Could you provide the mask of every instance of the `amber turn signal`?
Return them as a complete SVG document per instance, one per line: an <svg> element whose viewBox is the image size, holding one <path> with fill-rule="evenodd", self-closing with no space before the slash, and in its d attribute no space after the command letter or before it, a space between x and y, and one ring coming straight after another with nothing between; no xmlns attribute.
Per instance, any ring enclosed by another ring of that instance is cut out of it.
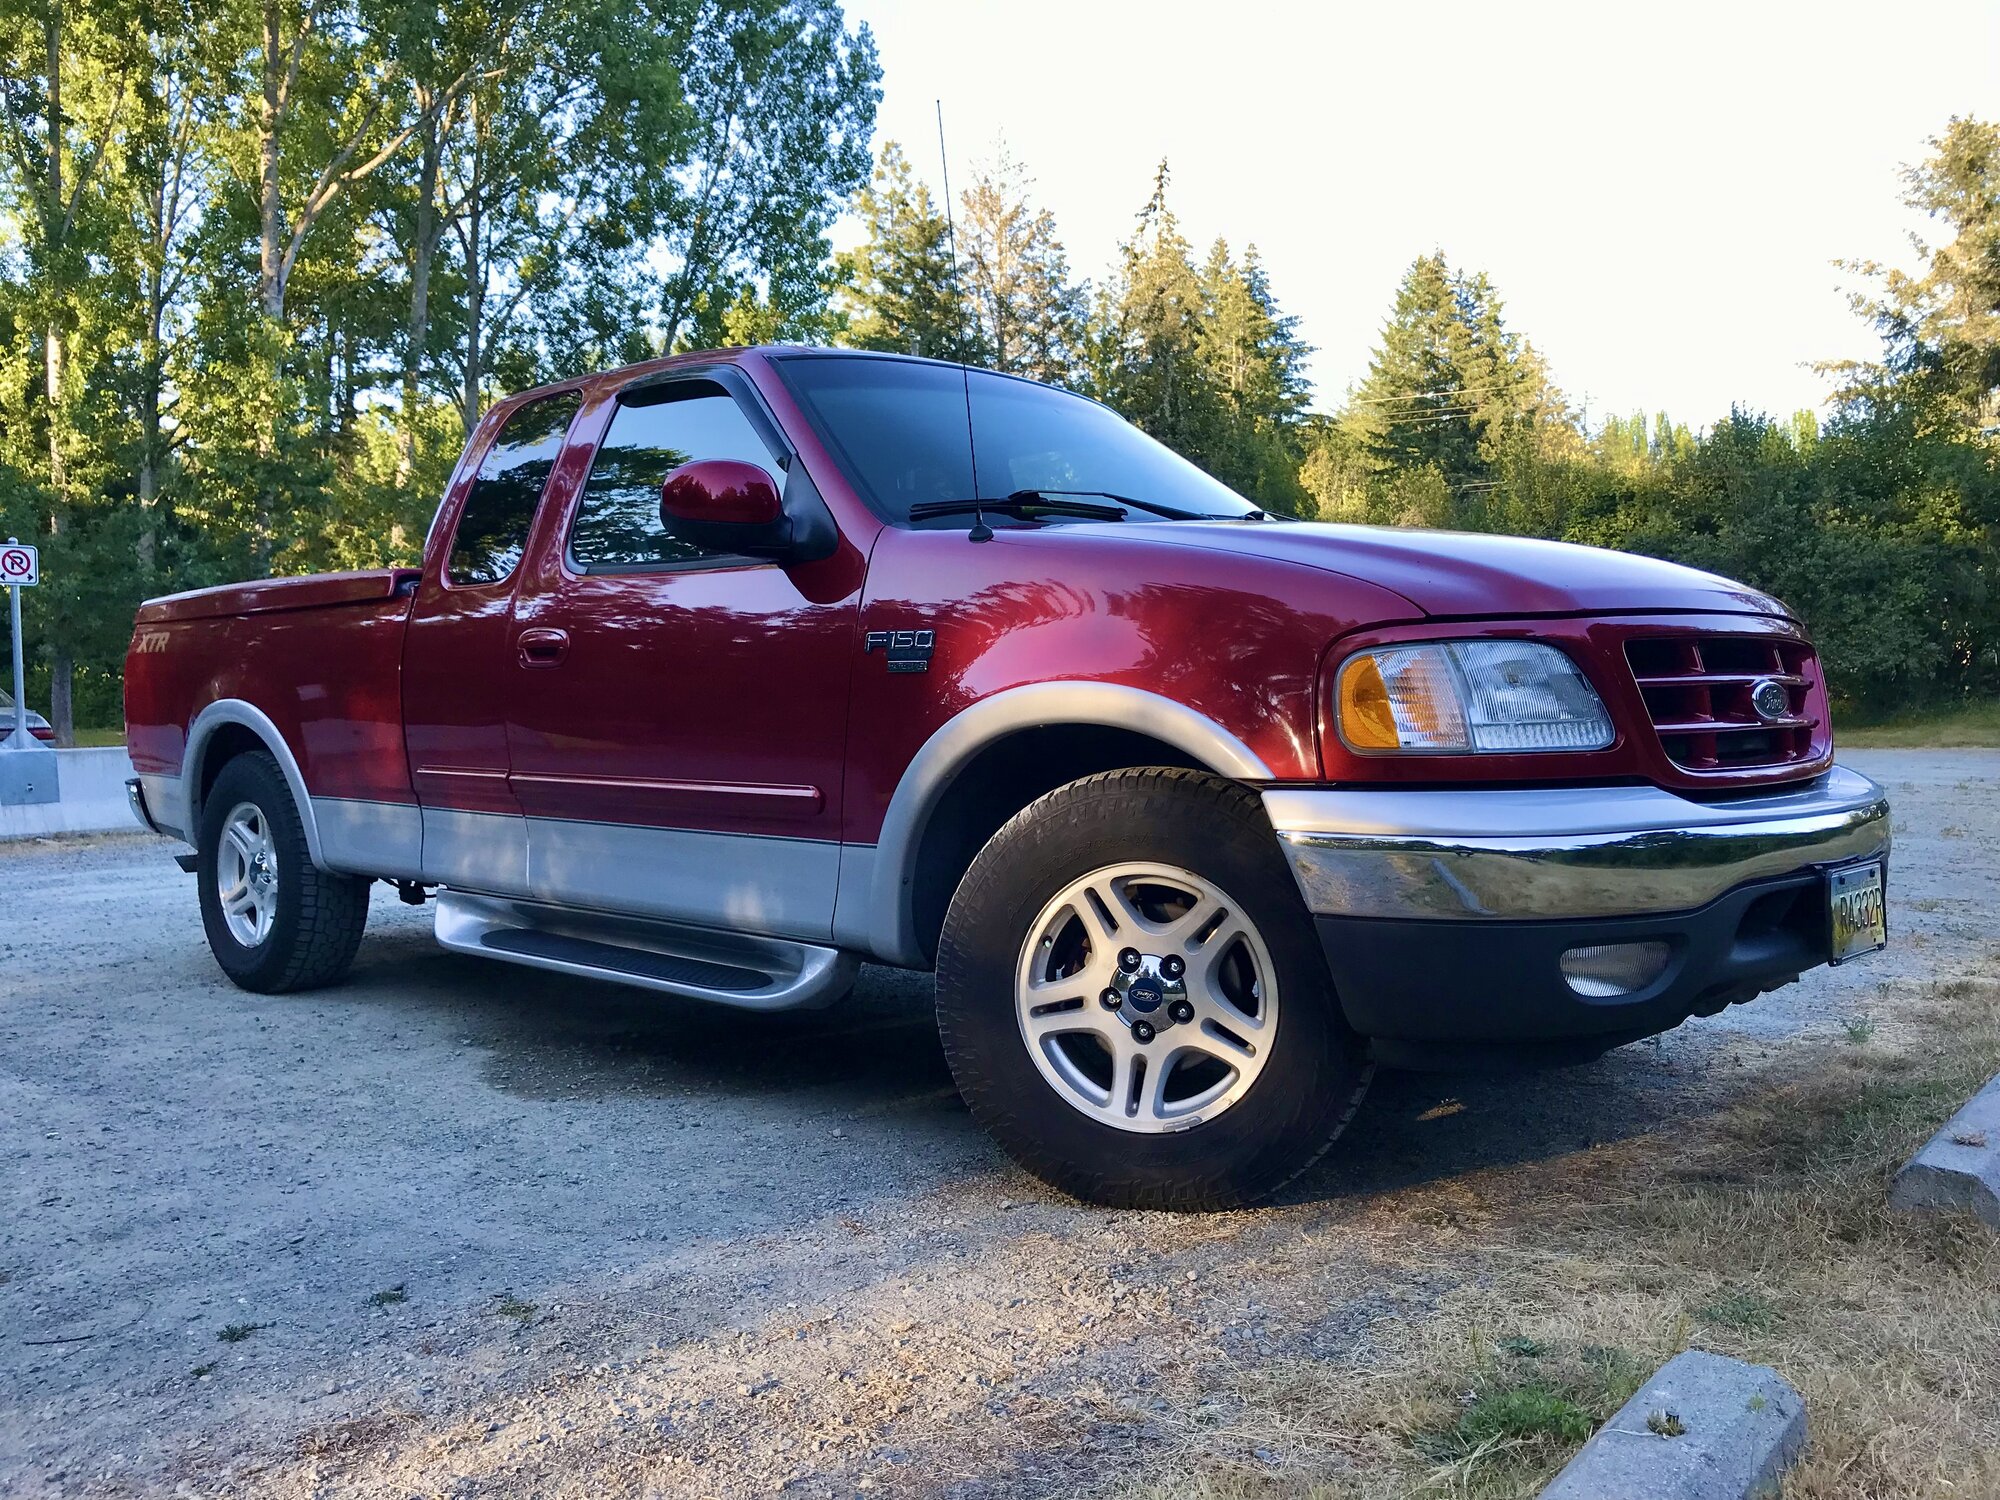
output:
<svg viewBox="0 0 2000 1500"><path fill-rule="evenodd" d="M1364 654L1350 660L1340 675L1338 712L1341 732L1348 744L1358 750L1397 750L1400 741L1386 686L1374 656Z"/></svg>

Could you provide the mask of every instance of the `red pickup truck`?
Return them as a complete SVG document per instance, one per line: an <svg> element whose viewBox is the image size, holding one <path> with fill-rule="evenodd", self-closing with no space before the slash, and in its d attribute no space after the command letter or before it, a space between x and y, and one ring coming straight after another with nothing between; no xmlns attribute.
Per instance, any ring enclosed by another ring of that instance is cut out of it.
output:
<svg viewBox="0 0 2000 1500"><path fill-rule="evenodd" d="M1539 541L1298 523L1265 514L1091 400L1023 380L919 359L776 347L676 357L511 396L486 414L452 479L417 568L246 583L149 601L138 613L125 679L136 816L191 845L208 943L235 983L266 992L333 982L356 956L373 880L436 903L436 936L450 950L757 1010L825 1004L845 994L861 961L934 970L943 1047L969 1108L1028 1169L1070 1193L1107 1203L1212 1208L1269 1194L1329 1148L1375 1067L1577 1059L1716 1011L1884 942L1888 804L1869 779L1834 764L1825 684L1808 635L1779 601L1730 581L1655 560Z"/></svg>

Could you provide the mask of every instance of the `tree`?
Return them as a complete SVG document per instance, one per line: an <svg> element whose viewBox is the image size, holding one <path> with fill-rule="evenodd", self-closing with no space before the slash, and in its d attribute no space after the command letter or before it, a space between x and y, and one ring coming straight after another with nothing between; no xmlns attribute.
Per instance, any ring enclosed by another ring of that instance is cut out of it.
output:
<svg viewBox="0 0 2000 1500"><path fill-rule="evenodd" d="M1380 478L1427 469L1436 480L1405 494L1422 500L1425 524L1483 525L1488 493L1496 487L1503 449L1524 443L1571 451L1581 442L1572 416L1551 381L1538 351L1507 327L1498 296L1486 275L1453 271L1441 251L1417 258L1404 277L1367 375L1343 416L1355 450L1364 455ZM1446 496L1443 507L1430 514L1430 501Z"/></svg>
<svg viewBox="0 0 2000 1500"><path fill-rule="evenodd" d="M986 355L973 323L951 244L951 230L945 214L935 205L927 185L917 179L898 143L887 142L868 187L857 195L854 211L864 227L864 242L841 258L848 318L847 341L856 348L907 353L952 360L981 361Z"/></svg>
<svg viewBox="0 0 2000 1500"><path fill-rule="evenodd" d="M41 401L37 416L14 426L9 456L24 471L45 475L39 523L25 529L51 549L53 583L36 604L51 621L52 678L50 716L61 743L69 743L73 727L71 691L79 631L91 620L75 569L55 567L91 530L82 509L92 503L91 419L85 404L102 365L103 333L121 311L92 266L107 247L113 221L109 185L122 171L135 90L146 71L147 55L135 38L138 18L127 5L114 3L73 9L58 0L20 5L12 0L0 12L0 54L6 69L0 84L0 126L4 126L4 192L23 233L24 277L14 310L18 326L39 342ZM22 440L35 425L42 431L42 451L31 460Z"/></svg>
<svg viewBox="0 0 2000 1500"><path fill-rule="evenodd" d="M664 33L696 122L695 145L683 169L656 179L668 191L658 213L655 252L672 269L660 289L658 344L663 350L721 342L724 314L745 296L783 310L792 331L824 327L828 290L829 232L841 207L870 177L870 143L882 75L872 35L865 24L849 32L836 0L702 0L688 7L689 23Z"/></svg>
<svg viewBox="0 0 2000 1500"><path fill-rule="evenodd" d="M1157 169L1151 195L1138 216L1135 234L1120 248L1121 263L1099 306L1098 394L1145 431L1197 463L1212 467L1224 447L1222 406L1202 349L1207 299L1188 244L1166 199L1171 174L1164 159Z"/></svg>
<svg viewBox="0 0 2000 1500"><path fill-rule="evenodd" d="M1904 203L1940 222L1950 239L1935 246L1913 233L1910 240L1923 266L1914 273L1869 262L1842 262L1844 267L1878 282L1877 292L1854 294L1851 305L1874 325L1885 343L1881 361L1822 365L1843 382L1839 397L1853 407L1892 402L1918 402L1972 433L1991 435L2000 430L2000 124L1954 116L1943 133L1930 139L1931 156L1904 172Z"/></svg>
<svg viewBox="0 0 2000 1500"><path fill-rule="evenodd" d="M1050 210L1035 207L1030 194L1033 181L1002 144L994 162L982 167L960 199L966 282L982 340L995 369L1057 384L1069 384L1076 376L1085 314L1083 289L1070 281L1066 254Z"/></svg>
<svg viewBox="0 0 2000 1500"><path fill-rule="evenodd" d="M1269 509L1297 515L1312 503L1300 479L1304 432L1303 420L1309 387L1304 365L1311 351L1297 336L1297 319L1280 312L1258 251L1251 245L1240 266L1232 258L1225 240L1216 239L1202 274L1204 309L1198 348L1222 404L1222 429L1211 459L1216 475Z"/></svg>

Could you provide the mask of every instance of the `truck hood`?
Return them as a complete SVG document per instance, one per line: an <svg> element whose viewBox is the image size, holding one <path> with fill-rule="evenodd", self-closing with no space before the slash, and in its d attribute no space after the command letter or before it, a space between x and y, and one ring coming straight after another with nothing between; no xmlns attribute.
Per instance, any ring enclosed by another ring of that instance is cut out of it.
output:
<svg viewBox="0 0 2000 1500"><path fill-rule="evenodd" d="M1722 577L1653 558L1583 546L1512 536L1313 523L1268 523L1231 521L1089 527L1154 542L1272 558L1353 577L1399 593L1426 616L1459 617L1663 612L1746 613L1791 617L1791 612L1774 597Z"/></svg>

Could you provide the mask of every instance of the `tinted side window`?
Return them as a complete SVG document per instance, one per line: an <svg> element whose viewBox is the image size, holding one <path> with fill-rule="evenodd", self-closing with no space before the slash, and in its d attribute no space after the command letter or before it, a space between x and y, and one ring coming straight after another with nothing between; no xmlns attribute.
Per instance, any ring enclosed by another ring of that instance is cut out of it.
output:
<svg viewBox="0 0 2000 1500"><path fill-rule="evenodd" d="M578 393L562 393L530 402L516 410L505 422L483 459L456 529L447 569L449 581L455 584L494 583L509 578L519 562L545 484L559 454L569 426L582 402Z"/></svg>
<svg viewBox="0 0 2000 1500"><path fill-rule="evenodd" d="M772 471L773 456L734 400L719 385L689 381L620 405L597 451L570 537L572 564L587 572L698 562L710 554L666 534L659 513L661 485L673 470L694 459L735 459Z"/></svg>

